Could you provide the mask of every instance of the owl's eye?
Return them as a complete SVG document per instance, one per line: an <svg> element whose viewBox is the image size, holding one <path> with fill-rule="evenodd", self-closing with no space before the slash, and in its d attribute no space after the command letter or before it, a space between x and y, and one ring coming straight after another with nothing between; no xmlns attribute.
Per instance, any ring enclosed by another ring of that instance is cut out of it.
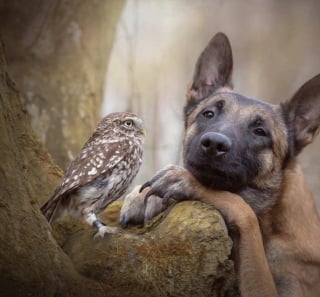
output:
<svg viewBox="0 0 320 297"><path fill-rule="evenodd" d="M133 121L131 120L127 120L124 122L124 126L128 128L131 128L133 125Z"/></svg>

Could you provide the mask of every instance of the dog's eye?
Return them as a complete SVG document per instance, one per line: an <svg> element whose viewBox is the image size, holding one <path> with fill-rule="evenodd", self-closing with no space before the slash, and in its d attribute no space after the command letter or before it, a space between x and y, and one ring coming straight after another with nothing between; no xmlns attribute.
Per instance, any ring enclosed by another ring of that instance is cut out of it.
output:
<svg viewBox="0 0 320 297"><path fill-rule="evenodd" d="M225 101L224 100L220 100L216 103L216 107L220 110L224 107L225 103Z"/></svg>
<svg viewBox="0 0 320 297"><path fill-rule="evenodd" d="M208 111L204 111L202 114L203 116L209 119L214 117L214 112L210 110L206 110Z"/></svg>
<svg viewBox="0 0 320 297"><path fill-rule="evenodd" d="M254 133L259 136L267 136L267 134L265 130L263 128L259 127L254 129Z"/></svg>

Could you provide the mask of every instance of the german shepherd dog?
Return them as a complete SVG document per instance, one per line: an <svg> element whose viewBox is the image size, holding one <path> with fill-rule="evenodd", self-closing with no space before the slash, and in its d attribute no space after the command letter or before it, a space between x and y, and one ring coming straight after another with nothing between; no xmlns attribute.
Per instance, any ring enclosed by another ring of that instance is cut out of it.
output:
<svg viewBox="0 0 320 297"><path fill-rule="evenodd" d="M228 38L222 33L218 33L211 40L200 56L197 62L192 83L187 93L187 102L185 108L185 133L183 147L184 167L170 165L160 171L141 187L142 194L135 193L128 196L131 203L125 202L121 214L121 222L124 226L133 218L137 221L137 214L142 208L132 206L142 204L137 200L146 199L153 194L161 198L165 204L170 197L176 200L199 200L215 206L222 214L234 239L235 260L241 296L252 297L271 297L275 296L298 297L320 297L320 220L315 204L296 159L297 155L312 141L319 131L320 119L320 74L304 84L291 99L279 105L274 105L244 96L233 91L232 80L233 61L231 48ZM141 216L151 217L160 210L161 205L157 203ZM138 198L132 200L132 195Z"/></svg>

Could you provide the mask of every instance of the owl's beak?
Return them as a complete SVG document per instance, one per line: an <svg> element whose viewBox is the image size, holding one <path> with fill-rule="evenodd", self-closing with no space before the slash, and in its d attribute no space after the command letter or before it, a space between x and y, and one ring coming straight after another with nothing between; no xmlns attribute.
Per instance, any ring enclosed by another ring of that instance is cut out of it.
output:
<svg viewBox="0 0 320 297"><path fill-rule="evenodd" d="M142 129L139 131L140 133L141 134L145 136L146 136L147 133L145 129Z"/></svg>

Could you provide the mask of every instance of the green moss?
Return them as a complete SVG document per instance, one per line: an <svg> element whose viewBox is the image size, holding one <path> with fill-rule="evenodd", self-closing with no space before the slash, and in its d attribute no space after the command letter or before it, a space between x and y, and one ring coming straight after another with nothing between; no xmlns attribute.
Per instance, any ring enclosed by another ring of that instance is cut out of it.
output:
<svg viewBox="0 0 320 297"><path fill-rule="evenodd" d="M104 239L92 240L93 231L83 231L70 237L64 246L64 250L72 260L79 271L85 276L111 284L116 288L124 288L123 296L144 296L140 294L151 296L230 296L234 291L235 282L233 264L229 258L232 243L227 234L226 229L218 212L211 207L200 202L183 202L175 205L170 209L160 215L144 229L131 228L119 234L107 234Z"/></svg>

